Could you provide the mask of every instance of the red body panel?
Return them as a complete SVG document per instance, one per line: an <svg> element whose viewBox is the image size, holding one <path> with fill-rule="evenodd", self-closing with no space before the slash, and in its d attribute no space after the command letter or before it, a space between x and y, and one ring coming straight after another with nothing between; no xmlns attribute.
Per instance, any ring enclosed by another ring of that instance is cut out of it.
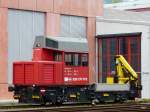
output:
<svg viewBox="0 0 150 112"><path fill-rule="evenodd" d="M16 84L24 84L25 83L24 78L24 64L22 63L17 63L13 65L13 83Z"/></svg>
<svg viewBox="0 0 150 112"><path fill-rule="evenodd" d="M34 66L36 66L32 63L25 63L24 66L23 73L24 71L24 76L25 84L33 84L34 80Z"/></svg>
<svg viewBox="0 0 150 112"><path fill-rule="evenodd" d="M64 71L64 82L65 84L74 85L87 85L89 82L89 78L88 67L82 67L78 66L80 67L70 66L65 66Z"/></svg>
<svg viewBox="0 0 150 112"><path fill-rule="evenodd" d="M32 62L15 62L13 65L14 72L13 73L13 84L16 85L58 85L63 84L63 80L62 67L63 66L61 62L39 61L32 61L34 62L30 61Z"/></svg>
<svg viewBox="0 0 150 112"><path fill-rule="evenodd" d="M39 63L38 73L39 83L38 84L46 85L49 84L53 84L55 82L54 79L54 64L50 63Z"/></svg>
<svg viewBox="0 0 150 112"><path fill-rule="evenodd" d="M15 62L13 66L13 84L16 85L40 85L45 86L45 85L49 86L54 85L88 85L89 83L89 70L88 66L80 66L82 65L76 66L71 66L65 65L64 59L65 61L64 52L65 51L59 51L51 49L38 48L33 50L33 60L28 62L24 61L25 62ZM61 54L62 56L62 57L61 61L57 60L57 61L55 60L54 55L56 52Z"/></svg>
<svg viewBox="0 0 150 112"><path fill-rule="evenodd" d="M45 60L46 61L53 61L53 51L48 49L34 49L33 52L33 61Z"/></svg>
<svg viewBox="0 0 150 112"><path fill-rule="evenodd" d="M87 85L89 82L89 78L88 67L80 67L64 66L62 62L41 61L40 61L33 61L29 62L15 62L13 66L14 67L13 78L13 84L16 85L52 85Z"/></svg>
<svg viewBox="0 0 150 112"><path fill-rule="evenodd" d="M63 76L64 78L63 73L63 64L57 63L59 64L55 64L54 67L54 79L56 84L63 84L64 82Z"/></svg>

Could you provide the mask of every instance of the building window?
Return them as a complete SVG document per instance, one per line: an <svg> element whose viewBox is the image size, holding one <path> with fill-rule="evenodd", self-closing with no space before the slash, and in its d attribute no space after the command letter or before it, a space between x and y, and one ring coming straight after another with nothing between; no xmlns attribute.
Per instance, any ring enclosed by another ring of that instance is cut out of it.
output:
<svg viewBox="0 0 150 112"><path fill-rule="evenodd" d="M68 37L81 38L86 38L86 18L84 17L73 16L61 15L61 32L60 36L64 37Z"/></svg>

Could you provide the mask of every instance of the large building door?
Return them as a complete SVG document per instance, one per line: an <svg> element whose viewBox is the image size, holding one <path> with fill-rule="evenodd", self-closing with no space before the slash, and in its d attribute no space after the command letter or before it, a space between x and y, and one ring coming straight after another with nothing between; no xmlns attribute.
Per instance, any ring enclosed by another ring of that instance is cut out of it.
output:
<svg viewBox="0 0 150 112"><path fill-rule="evenodd" d="M120 54L124 56L128 62L139 75L139 79L142 79L140 78L141 66L141 40L140 35L128 35L124 36L118 35L120 36L111 36L103 37L99 38L98 43L98 51L99 57L98 62L99 60L99 66L98 82L103 83L107 82L106 81L106 77L110 75L112 71L115 71L115 63L114 59L115 55L116 55Z"/></svg>
<svg viewBox="0 0 150 112"><path fill-rule="evenodd" d="M35 37L35 36L44 35L45 31L45 14L40 12L25 11L21 10L15 10L9 9L8 14L8 83L12 83L12 64L14 61L25 60L31 60L32 58L32 52L33 44Z"/></svg>

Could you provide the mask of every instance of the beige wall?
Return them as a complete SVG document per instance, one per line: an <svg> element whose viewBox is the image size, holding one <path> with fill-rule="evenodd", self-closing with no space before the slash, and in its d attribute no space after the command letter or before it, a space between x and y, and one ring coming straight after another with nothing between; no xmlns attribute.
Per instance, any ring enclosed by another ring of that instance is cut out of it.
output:
<svg viewBox="0 0 150 112"><path fill-rule="evenodd" d="M8 93L7 86L8 88L7 79L7 68L8 52L8 48L7 50L8 43L7 41L8 37L7 26L7 22L8 8L24 10L28 10L45 12L46 14L46 29L45 34L48 35L55 36L59 36L60 30L60 15L62 14L71 15L82 16L87 17L87 35L89 43L90 57L90 63L89 61L90 69L90 83L95 82L95 38L94 38L96 31L95 33L96 22L95 24L96 18L94 17L102 15L103 8L102 1L103 0L0 0L0 99L8 99L12 98L12 94Z"/></svg>

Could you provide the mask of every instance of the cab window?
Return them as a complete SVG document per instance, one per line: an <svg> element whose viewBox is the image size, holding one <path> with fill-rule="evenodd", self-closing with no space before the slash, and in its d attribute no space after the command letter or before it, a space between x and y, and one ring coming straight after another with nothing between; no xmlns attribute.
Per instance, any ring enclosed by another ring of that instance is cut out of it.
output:
<svg viewBox="0 0 150 112"><path fill-rule="evenodd" d="M81 65L84 66L88 66L88 55L86 54L82 54L81 57Z"/></svg>
<svg viewBox="0 0 150 112"><path fill-rule="evenodd" d="M65 53L65 64L68 66L88 66L88 55L86 54L70 53Z"/></svg>
<svg viewBox="0 0 150 112"><path fill-rule="evenodd" d="M73 58L73 55L71 54L65 54L65 64L69 66L69 65L73 65L73 60L72 62Z"/></svg>
<svg viewBox="0 0 150 112"><path fill-rule="evenodd" d="M54 56L54 61L60 61L58 62L62 61L62 53L56 52L54 52L53 58Z"/></svg>

